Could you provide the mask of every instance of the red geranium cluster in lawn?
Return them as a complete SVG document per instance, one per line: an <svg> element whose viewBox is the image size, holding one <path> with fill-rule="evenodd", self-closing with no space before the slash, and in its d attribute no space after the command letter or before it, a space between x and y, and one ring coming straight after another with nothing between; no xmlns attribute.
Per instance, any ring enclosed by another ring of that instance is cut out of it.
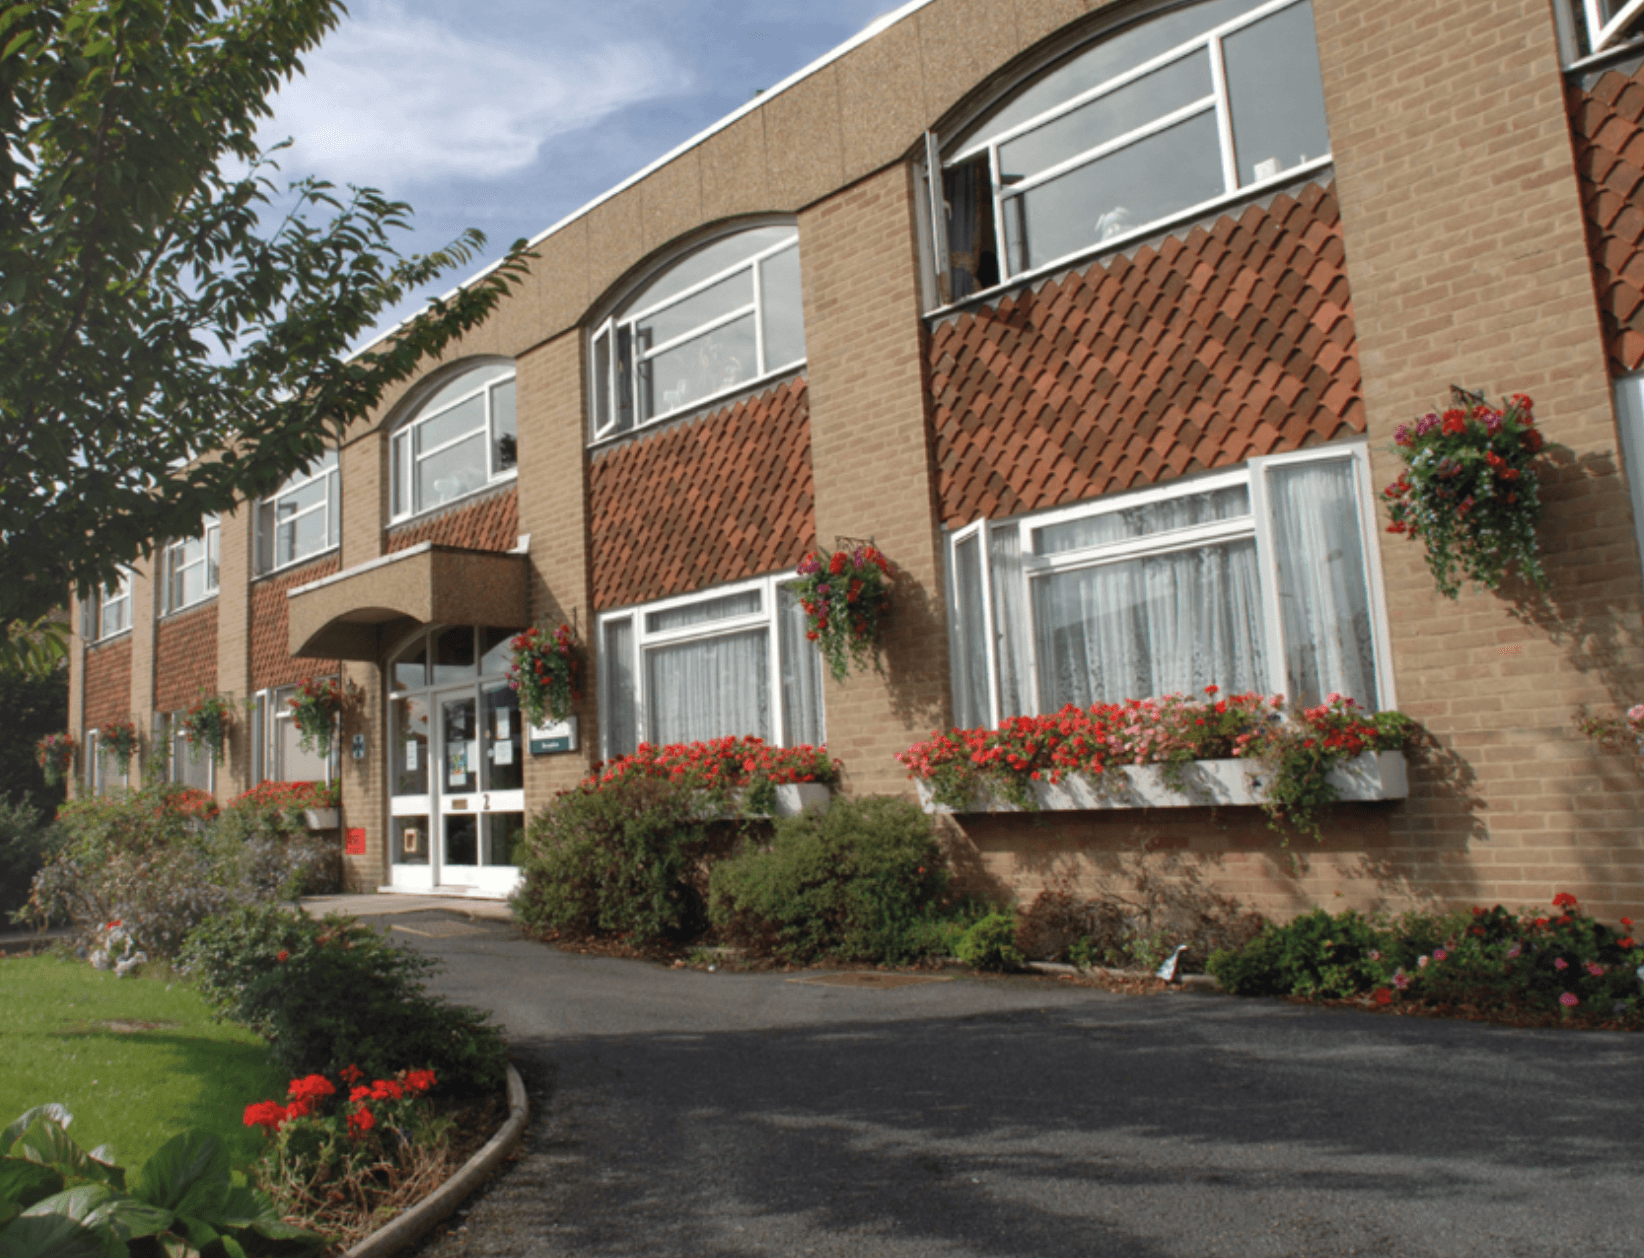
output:
<svg viewBox="0 0 1644 1258"><path fill-rule="evenodd" d="M266 781L248 790L231 801L230 807L287 812L305 809L323 809L337 807L340 802L340 784L314 781Z"/></svg>
<svg viewBox="0 0 1644 1258"><path fill-rule="evenodd" d="M928 740L896 755L912 777L930 782L936 801L961 809L992 788L1013 802L1029 804L1031 781L1059 782L1065 774L1078 773L1094 779L1116 765L1185 764L1195 760L1238 757L1303 759L1327 765L1369 750L1388 750L1404 745L1405 719L1395 713L1368 714L1345 697L1332 694L1324 704L1286 715L1283 698L1249 692L1225 696L1212 684L1200 699L1177 693L1163 698L1067 707L1052 715L1008 717L995 729L960 729L933 732Z"/></svg>
<svg viewBox="0 0 1644 1258"><path fill-rule="evenodd" d="M582 782L582 788L595 790L632 776L656 777L710 791L737 790L763 781L772 785L809 782L830 785L837 781L840 765L828 757L826 748L807 745L786 748L767 745L761 738L749 736L661 746L642 742L635 753L596 765L593 774Z"/></svg>
<svg viewBox="0 0 1644 1258"><path fill-rule="evenodd" d="M333 1126L339 1117L343 1119L350 1137L356 1139L377 1126L378 1114L371 1104L397 1103L418 1098L429 1092L436 1084L434 1072L427 1070L405 1070L389 1081L380 1079L367 1086L362 1072L351 1065L338 1072L341 1083L349 1086L346 1102L334 1102L332 1098L341 1096L340 1088L323 1075L315 1074L291 1081L288 1087L288 1103L284 1105L272 1100L255 1103L247 1107L244 1114L244 1125L261 1127L272 1136L294 1120L311 1118Z"/></svg>

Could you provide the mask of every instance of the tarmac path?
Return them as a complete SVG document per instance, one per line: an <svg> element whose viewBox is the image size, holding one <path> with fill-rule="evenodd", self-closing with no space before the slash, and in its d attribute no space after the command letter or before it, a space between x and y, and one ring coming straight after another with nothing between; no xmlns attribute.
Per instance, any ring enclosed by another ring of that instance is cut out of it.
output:
<svg viewBox="0 0 1644 1258"><path fill-rule="evenodd" d="M492 1011L504 1027L532 1098L532 1123L519 1157L471 1202L460 1223L423 1244L423 1258L529 1255L622 1258L843 1255L895 1258L1004 1258L1346 1255L1637 1258L1644 1253L1644 1040L1623 1034L1527 1031L1200 995L1120 996L1042 978L964 978L879 989L818 985L816 975L710 973L570 954L521 940L510 926L435 910L382 919L395 938L447 962L438 990Z"/></svg>

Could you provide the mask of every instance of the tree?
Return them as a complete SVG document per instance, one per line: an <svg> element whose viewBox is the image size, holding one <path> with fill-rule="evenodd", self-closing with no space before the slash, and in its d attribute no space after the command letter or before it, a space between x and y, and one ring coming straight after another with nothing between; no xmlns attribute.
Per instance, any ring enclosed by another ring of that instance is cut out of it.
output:
<svg viewBox="0 0 1644 1258"><path fill-rule="evenodd" d="M35 623L75 585L83 597L166 537L193 536L205 515L270 491L492 310L524 274L529 255L518 241L498 266L362 352L348 352L391 309L431 279L473 260L485 239L475 230L431 255L401 255L391 241L407 224L410 208L371 189L338 189L310 178L276 189L274 163L254 143L255 122L269 113L268 98L345 12L336 0L0 0L0 655L16 649L14 623Z"/></svg>

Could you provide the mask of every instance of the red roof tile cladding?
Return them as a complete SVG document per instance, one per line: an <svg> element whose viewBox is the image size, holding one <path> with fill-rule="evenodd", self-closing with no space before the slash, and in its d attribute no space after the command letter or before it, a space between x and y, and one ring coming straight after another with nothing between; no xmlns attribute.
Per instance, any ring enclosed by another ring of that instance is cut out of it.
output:
<svg viewBox="0 0 1644 1258"><path fill-rule="evenodd" d="M84 669L84 702L83 717L85 728L90 729L108 722L130 720L131 714L132 638L128 635L122 640L86 649Z"/></svg>
<svg viewBox="0 0 1644 1258"><path fill-rule="evenodd" d="M424 542L476 550L511 551L518 543L517 487L511 485L506 489L469 504L458 506L430 518L399 527L388 534L386 553L394 553Z"/></svg>
<svg viewBox="0 0 1644 1258"><path fill-rule="evenodd" d="M340 673L339 661L289 657L288 651L288 619L287 590L334 574L341 569L339 557L335 556L259 582L251 588L251 685L254 690L293 684L307 677Z"/></svg>
<svg viewBox="0 0 1644 1258"><path fill-rule="evenodd" d="M793 566L816 543L807 386L801 377L726 408L598 452L590 466L591 559L594 607L598 610L644 602Z"/></svg>
<svg viewBox="0 0 1644 1258"><path fill-rule="evenodd" d="M173 712L186 708L203 692L210 694L216 691L218 610L215 602L208 606L163 619L156 625L155 662L155 710L162 712Z"/></svg>
<svg viewBox="0 0 1644 1258"><path fill-rule="evenodd" d="M1644 65L1629 75L1615 70L1605 72L1587 89L1572 83L1567 89L1577 172L1581 188L1597 295L1612 374L1624 375L1644 366L1644 182L1644 69Z"/></svg>
<svg viewBox="0 0 1644 1258"><path fill-rule="evenodd" d="M928 350L940 515L949 526L1063 504L1366 430L1337 201L1332 187L1310 185L1297 192L1138 251L1134 258L1116 257L938 324Z"/></svg>

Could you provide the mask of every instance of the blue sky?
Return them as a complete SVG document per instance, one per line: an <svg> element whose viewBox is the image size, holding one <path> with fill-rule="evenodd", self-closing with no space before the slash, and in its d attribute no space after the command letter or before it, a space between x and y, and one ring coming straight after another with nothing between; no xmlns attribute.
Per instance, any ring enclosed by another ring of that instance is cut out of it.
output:
<svg viewBox="0 0 1644 1258"><path fill-rule="evenodd" d="M283 178L314 174L338 183L374 186L415 207L414 230L399 247L420 252L443 245L470 225L484 230L490 242L484 260L435 288L444 289L499 255L514 238L535 235L839 44L900 4L900 0L719 0L710 3L657 0L466 0L460 5L429 0L353 0L350 14L306 61L306 74L281 91L260 137L266 144L290 138L294 146L280 157Z"/></svg>

